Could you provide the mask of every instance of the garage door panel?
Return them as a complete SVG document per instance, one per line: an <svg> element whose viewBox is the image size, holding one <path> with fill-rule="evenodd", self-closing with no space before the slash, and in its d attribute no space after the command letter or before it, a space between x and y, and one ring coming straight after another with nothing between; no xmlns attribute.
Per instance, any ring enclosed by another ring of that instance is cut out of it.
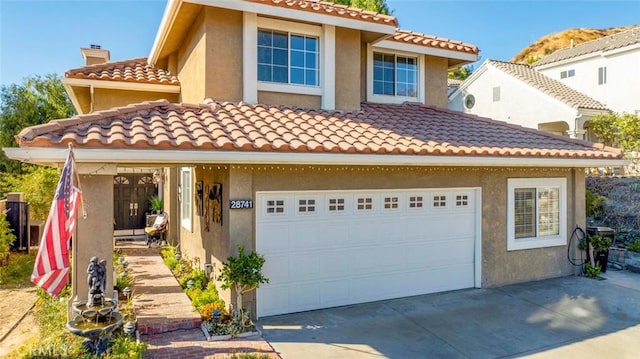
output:
<svg viewBox="0 0 640 359"><path fill-rule="evenodd" d="M276 285L289 282L289 275L290 269L289 260L290 256L286 254L281 255L264 255L265 261L263 268L264 273L269 273L269 277L270 284Z"/></svg>
<svg viewBox="0 0 640 359"><path fill-rule="evenodd" d="M265 316L457 289L473 287L476 232L475 190L426 190L362 192L334 191L303 193L280 193L270 196L285 204L286 208L276 215L257 215L256 248L266 259L264 273L271 281L258 289L258 316ZM309 203L300 200L315 199L313 213L309 213ZM262 194L258 193L257 203L265 203ZM306 206L307 213L299 213L299 206ZM358 199L362 199L361 206L366 210L358 210Z"/></svg>
<svg viewBox="0 0 640 359"><path fill-rule="evenodd" d="M262 235L265 240L257 243L257 250L262 254L266 255L270 253L278 253L282 251L287 251L289 247L289 225L285 223L267 223L262 225L261 231L263 232Z"/></svg>

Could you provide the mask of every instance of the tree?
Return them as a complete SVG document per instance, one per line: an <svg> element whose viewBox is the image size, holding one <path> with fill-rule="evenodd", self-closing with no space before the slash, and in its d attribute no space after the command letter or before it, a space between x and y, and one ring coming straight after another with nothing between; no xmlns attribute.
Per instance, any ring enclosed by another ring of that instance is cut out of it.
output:
<svg viewBox="0 0 640 359"><path fill-rule="evenodd" d="M471 65L467 65L469 66L463 66L455 70L448 73L448 78L451 79L465 80L467 78L473 73L474 69L475 68Z"/></svg>
<svg viewBox="0 0 640 359"><path fill-rule="evenodd" d="M597 115L589 121L591 130L597 135L603 144L611 146L619 146L624 152L635 151L640 151L640 116L626 113L621 114L607 114Z"/></svg>
<svg viewBox="0 0 640 359"><path fill-rule="evenodd" d="M327 0L334 3L348 6L365 10L372 11L382 14L391 15L392 11L391 11L386 3L386 0Z"/></svg>
<svg viewBox="0 0 640 359"><path fill-rule="evenodd" d="M45 123L53 119L68 118L75 114L73 106L66 93L62 84L56 75L50 74L43 76L31 76L26 78L22 84L3 85L0 91L0 147L16 147L17 143L14 138L22 129L26 127ZM19 163L9 160L3 151L0 155L0 172L21 173Z"/></svg>
<svg viewBox="0 0 640 359"><path fill-rule="evenodd" d="M238 257L227 257L227 262L223 262L223 267L219 276L218 280L222 281L222 289L235 289L236 293L236 305L234 309L236 318L243 319L242 299L242 295L250 292L258 288L261 284L269 282L268 278L264 277L261 271L265 261L264 257L254 252L248 255L245 252L244 247L240 246L238 249Z"/></svg>

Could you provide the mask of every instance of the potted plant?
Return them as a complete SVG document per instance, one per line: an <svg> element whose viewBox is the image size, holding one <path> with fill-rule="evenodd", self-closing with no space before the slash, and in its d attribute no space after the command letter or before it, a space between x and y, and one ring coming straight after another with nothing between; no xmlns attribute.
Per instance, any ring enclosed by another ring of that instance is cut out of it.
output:
<svg viewBox="0 0 640 359"><path fill-rule="evenodd" d="M236 293L236 305L234 309L234 318L237 322L242 323L246 322L242 305L242 295L250 292L258 288L260 284L268 283L268 279L264 277L261 271L265 261L264 257L254 252L248 255L245 252L244 247L240 246L236 257L228 257L221 270L218 280L222 281L222 288L227 289L234 288Z"/></svg>
<svg viewBox="0 0 640 359"><path fill-rule="evenodd" d="M608 261L608 257L609 249L612 244L612 240L608 237L600 235L593 235L589 237L589 242L593 250L593 255L595 262L596 266L600 269L601 272L606 272Z"/></svg>
<svg viewBox="0 0 640 359"><path fill-rule="evenodd" d="M155 195L151 197L149 201L152 211L158 214L162 213L164 207L163 200L163 199L156 195Z"/></svg>
<svg viewBox="0 0 640 359"><path fill-rule="evenodd" d="M640 238L638 238L633 242L626 246L625 257L625 264L629 270L633 272L640 273Z"/></svg>

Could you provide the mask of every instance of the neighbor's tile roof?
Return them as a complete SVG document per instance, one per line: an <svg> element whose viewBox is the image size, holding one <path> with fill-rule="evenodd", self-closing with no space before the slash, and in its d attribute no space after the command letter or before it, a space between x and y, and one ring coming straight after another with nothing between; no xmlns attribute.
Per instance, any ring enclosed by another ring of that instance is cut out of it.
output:
<svg viewBox="0 0 640 359"><path fill-rule="evenodd" d="M381 14L374 12L323 1L315 0L246 0L246 1L285 8L310 12L318 14L322 14L357 20L387 25L397 26L398 22L394 16Z"/></svg>
<svg viewBox="0 0 640 359"><path fill-rule="evenodd" d="M606 106L583 93L571 88L563 83L542 74L528 65L492 60L487 60L491 65L549 95L567 104L572 107L577 108L600 110L607 110Z"/></svg>
<svg viewBox="0 0 640 359"><path fill-rule="evenodd" d="M147 58L139 58L115 62L110 62L102 64L96 64L68 70L64 73L66 78L73 78L99 80L133 82L151 84L174 85L180 85L179 80L168 71L158 68L152 66L147 63Z"/></svg>
<svg viewBox="0 0 640 359"><path fill-rule="evenodd" d="M204 105L172 104L165 99L97 112L26 128L16 137L21 147L62 147L72 143L79 147L108 148L168 149L297 153L394 154L415 155L542 157L596 159L620 159L622 154L619 150L542 132L481 117L415 103L395 104L362 104L362 110L352 112L311 110L276 106L254 105L206 100Z"/></svg>
<svg viewBox="0 0 640 359"><path fill-rule="evenodd" d="M425 34L408 30L397 29L395 34L391 37L388 40L422 46L467 53L478 54L478 50L477 46L459 41Z"/></svg>
<svg viewBox="0 0 640 359"><path fill-rule="evenodd" d="M579 44L571 48L567 48L558 50L536 62L533 66L538 66L565 60L596 52L604 52L640 43L640 26L625 31Z"/></svg>

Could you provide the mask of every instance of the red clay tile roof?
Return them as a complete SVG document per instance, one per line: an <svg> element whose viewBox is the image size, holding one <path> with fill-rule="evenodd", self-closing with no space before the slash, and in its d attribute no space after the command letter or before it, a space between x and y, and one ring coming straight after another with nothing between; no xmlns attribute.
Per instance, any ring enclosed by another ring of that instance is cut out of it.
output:
<svg viewBox="0 0 640 359"><path fill-rule="evenodd" d="M99 80L133 82L151 84L174 85L180 85L178 79L169 72L163 69L155 68L147 63L147 58L139 58L115 62L110 62L102 64L96 64L68 70L64 73L66 78L73 78Z"/></svg>
<svg viewBox="0 0 640 359"><path fill-rule="evenodd" d="M397 26L397 19L393 16L380 14L375 12L359 9L333 3L316 0L245 0L251 2L291 9L305 11L319 14L323 14L351 19L387 25Z"/></svg>
<svg viewBox="0 0 640 359"><path fill-rule="evenodd" d="M25 129L16 137L21 147L64 147L69 143L86 148L186 149L190 150L307 153L393 154L414 155L537 157L591 159L619 159L623 156L619 150L462 113L418 104L362 104L362 110L353 112L310 110L294 108L211 101L199 105L175 104L163 100L133 105L55 121Z"/></svg>
<svg viewBox="0 0 640 359"><path fill-rule="evenodd" d="M478 54L478 50L477 46L459 41L447 39L408 30L397 29L395 34L391 37L388 40L422 46L467 53Z"/></svg>

